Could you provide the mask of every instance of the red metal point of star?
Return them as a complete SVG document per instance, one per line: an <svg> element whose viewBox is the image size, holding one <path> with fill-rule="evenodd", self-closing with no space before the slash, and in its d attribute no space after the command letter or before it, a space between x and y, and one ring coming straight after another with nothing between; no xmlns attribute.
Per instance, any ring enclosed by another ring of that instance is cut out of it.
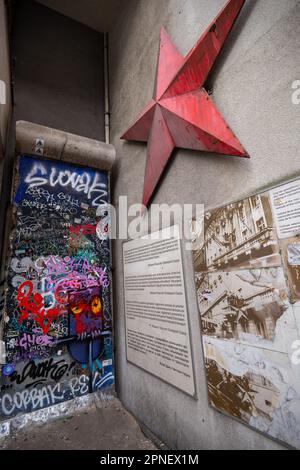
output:
<svg viewBox="0 0 300 470"><path fill-rule="evenodd" d="M147 207L158 183L175 147L243 157L250 157L223 118L203 86L246 0L230 0L184 59L172 43L164 29L161 30L159 59L157 73L157 83L154 97L135 122L122 137L121 139L148 142L146 168L144 185L143 204Z"/></svg>

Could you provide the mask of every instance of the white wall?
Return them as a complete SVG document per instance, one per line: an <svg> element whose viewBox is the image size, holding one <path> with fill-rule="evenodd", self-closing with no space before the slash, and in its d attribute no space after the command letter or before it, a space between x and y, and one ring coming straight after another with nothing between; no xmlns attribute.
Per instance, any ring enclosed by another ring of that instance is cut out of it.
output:
<svg viewBox="0 0 300 470"><path fill-rule="evenodd" d="M183 150L177 151L153 201L155 203L204 203L207 208L235 200L266 186L300 173L300 107L292 104L292 82L300 77L300 0L248 0L218 62L211 80L214 86L213 99L232 129L250 154L251 160L231 158ZM129 204L141 202L146 158L146 145L121 142L120 137L152 97L154 86L160 27L164 25L181 53L186 54L225 3L224 0L126 0L110 37L112 143L116 146L119 162L113 181L116 202L119 195L129 195ZM194 400L149 374L126 362L122 259L122 243L118 241L115 245L115 311L119 394L125 405L143 422L172 448L209 449L279 449L280 445L228 417L221 415L208 406L207 392L191 255L185 251L184 261L198 399Z"/></svg>

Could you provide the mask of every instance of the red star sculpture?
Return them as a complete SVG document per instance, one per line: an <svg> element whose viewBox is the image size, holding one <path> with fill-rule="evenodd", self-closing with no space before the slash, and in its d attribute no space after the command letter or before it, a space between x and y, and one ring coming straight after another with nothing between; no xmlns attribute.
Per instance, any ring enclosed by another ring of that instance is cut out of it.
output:
<svg viewBox="0 0 300 470"><path fill-rule="evenodd" d="M148 142L147 157L144 186L143 203L147 207L158 183L175 147L216 153L241 157L249 157L247 153L233 133L223 118L203 86L219 54L221 49L233 26L246 0L229 0L226 5L185 58L178 52L163 27L161 31L156 90L154 97L135 122L121 138L127 140Z"/></svg>

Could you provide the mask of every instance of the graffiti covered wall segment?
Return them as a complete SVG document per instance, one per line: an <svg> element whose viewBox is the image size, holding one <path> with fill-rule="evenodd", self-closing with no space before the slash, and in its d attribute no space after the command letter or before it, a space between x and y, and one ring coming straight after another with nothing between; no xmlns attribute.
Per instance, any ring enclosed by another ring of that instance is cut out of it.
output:
<svg viewBox="0 0 300 470"><path fill-rule="evenodd" d="M18 175L15 183L16 189L14 199L14 227L10 237L11 247L8 265L2 320L3 341L5 345L5 362L1 367L0 419L13 416L20 412L37 410L87 393L112 386L114 381L112 335L110 245L108 238L97 236L97 225L102 223L99 207L109 203L108 178L107 172L78 167L69 164L38 159L24 155L19 158Z"/></svg>

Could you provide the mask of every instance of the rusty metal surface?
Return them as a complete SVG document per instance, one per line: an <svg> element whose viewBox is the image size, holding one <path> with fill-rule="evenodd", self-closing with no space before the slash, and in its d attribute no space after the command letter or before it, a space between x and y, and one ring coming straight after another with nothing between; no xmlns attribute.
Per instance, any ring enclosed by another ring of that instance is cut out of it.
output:
<svg viewBox="0 0 300 470"><path fill-rule="evenodd" d="M130 128L123 135L121 139L148 142L147 153L147 160L144 185L143 204L147 207L175 147L243 157L249 156L220 113L203 86L246 0L229 0L221 11L186 57L182 57L173 44L164 29L161 30L159 56L157 72L157 82L154 97Z"/></svg>

